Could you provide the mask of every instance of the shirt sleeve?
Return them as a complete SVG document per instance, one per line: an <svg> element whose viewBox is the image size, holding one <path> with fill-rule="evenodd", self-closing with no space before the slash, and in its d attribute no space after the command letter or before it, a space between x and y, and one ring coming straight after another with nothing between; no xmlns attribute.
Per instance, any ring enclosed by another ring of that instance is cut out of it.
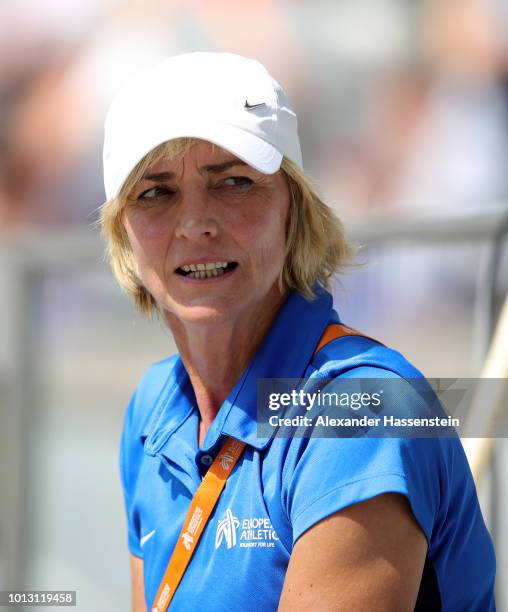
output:
<svg viewBox="0 0 508 612"><path fill-rule="evenodd" d="M327 438L310 437L292 440L285 462L283 476L283 499L288 517L293 529L293 545L302 534L319 521L353 504L367 500L383 493L396 492L406 496L416 519L429 542L437 513L443 476L443 446L453 441L441 438L403 438L381 437ZM348 374L352 377L384 377L381 369L361 366ZM393 372L386 375L393 377Z"/></svg>
<svg viewBox="0 0 508 612"><path fill-rule="evenodd" d="M142 549L140 544L142 527L141 516L142 501L146 496L146 491L142 491L143 477L143 471L146 467L144 444L144 438L158 417L158 402L169 380L178 356L174 355L151 366L143 376L138 385L125 412L119 452L119 465L125 505L128 533L128 549L134 556L143 557Z"/></svg>
<svg viewBox="0 0 508 612"><path fill-rule="evenodd" d="M127 540L129 552L138 557L143 557L142 550L140 544L140 522L138 513L136 511L134 503L136 483L139 471L141 459L139 455L143 452L143 448L139 439L136 433L136 428L134 422L134 417L136 401L136 392L132 397L125 414L120 445L119 461L120 475L123 492L127 523Z"/></svg>

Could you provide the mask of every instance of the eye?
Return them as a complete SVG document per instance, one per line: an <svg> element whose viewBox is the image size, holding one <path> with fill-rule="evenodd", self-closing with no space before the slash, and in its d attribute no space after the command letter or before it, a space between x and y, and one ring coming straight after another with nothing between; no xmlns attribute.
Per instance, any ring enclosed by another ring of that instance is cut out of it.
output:
<svg viewBox="0 0 508 612"><path fill-rule="evenodd" d="M252 179L242 176L235 176L231 177L226 177L218 186L235 187L242 187L246 188L250 187L253 183Z"/></svg>
<svg viewBox="0 0 508 612"><path fill-rule="evenodd" d="M149 201L158 200L173 194L176 192L164 186L160 185L149 189L141 193L138 197L138 201Z"/></svg>

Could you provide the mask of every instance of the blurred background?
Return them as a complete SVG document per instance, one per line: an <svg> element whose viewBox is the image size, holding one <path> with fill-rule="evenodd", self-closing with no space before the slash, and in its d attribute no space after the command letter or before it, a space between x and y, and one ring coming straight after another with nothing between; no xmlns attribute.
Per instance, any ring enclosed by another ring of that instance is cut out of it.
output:
<svg viewBox="0 0 508 612"><path fill-rule="evenodd" d="M335 303L343 321L401 351L426 374L433 377L479 377L508 285L508 260L505 249L508 207L508 3L504 0L317 0L244 0L86 0L2 0L0 12L0 589L76 589L79 611L128 610L130 589L125 524L116 457L124 410L140 376L151 363L175 352L172 338L159 322L143 320L117 287L103 258L103 248L94 223L104 198L101 163L103 119L113 93L131 72L176 53L205 50L234 52L259 59L284 86L297 111L306 170L361 247L358 260L364 264L335 281ZM507 500L508 450L499 438L479 489L485 517L494 536L498 559L498 607L508 611L508 543Z"/></svg>

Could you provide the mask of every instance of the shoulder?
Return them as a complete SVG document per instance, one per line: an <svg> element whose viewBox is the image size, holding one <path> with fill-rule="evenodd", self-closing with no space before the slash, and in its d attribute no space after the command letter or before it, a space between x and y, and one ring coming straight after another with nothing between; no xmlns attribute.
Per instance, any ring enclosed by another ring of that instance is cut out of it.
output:
<svg viewBox="0 0 508 612"><path fill-rule="evenodd" d="M141 432L145 430L154 417L167 391L176 382L177 368L179 357L177 353L153 364L147 369L138 383L131 400L126 410L124 422L124 430Z"/></svg>
<svg viewBox="0 0 508 612"><path fill-rule="evenodd" d="M177 353L151 365L144 373L137 386L136 393L144 396L145 400L156 396L168 382L175 373L177 364L179 357Z"/></svg>
<svg viewBox="0 0 508 612"><path fill-rule="evenodd" d="M323 377L333 378L341 375L355 368L364 367L369 367L377 369L377 373L381 378L382 374L379 370L389 371L398 376L409 378L420 378L424 375L399 352L370 338L362 336L345 336L331 341L326 345L315 355L311 365L311 370Z"/></svg>
<svg viewBox="0 0 508 612"><path fill-rule="evenodd" d="M393 437L368 431L362 426L355 430L344 430L330 426L322 430L314 430L307 436L277 441L276 447L284 448L284 460L281 477L283 502L292 526L295 540L312 525L334 512L384 493L398 493L408 498L411 508L428 540L438 515L440 495L439 485L445 481L448 469L461 450L458 440L430 438ZM395 400L389 409L404 415L421 411L425 405L421 398L428 392L423 374L397 351L364 337L347 336L334 340L321 349L314 358L307 374L306 388L312 392L320 393L337 390L350 391L353 387L347 385L347 379L371 379L394 378L401 381L383 390L393 390L387 398ZM349 407L336 411L332 416L357 417L378 417L386 407L384 401L380 409ZM459 461L465 471L467 466L466 461ZM336 386L343 380L347 386Z"/></svg>
<svg viewBox="0 0 508 612"><path fill-rule="evenodd" d="M144 442L153 425L154 421L158 417L166 395L165 389L172 385L175 379L175 370L179 357L175 355L153 364L145 373L140 380L127 408L124 415L122 433L120 443L120 468L124 492L127 498L132 494L140 466L144 456Z"/></svg>

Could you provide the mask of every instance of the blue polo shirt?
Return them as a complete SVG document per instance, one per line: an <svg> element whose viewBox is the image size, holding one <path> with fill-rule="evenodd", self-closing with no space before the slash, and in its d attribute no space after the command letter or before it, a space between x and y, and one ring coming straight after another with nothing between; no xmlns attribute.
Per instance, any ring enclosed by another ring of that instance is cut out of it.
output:
<svg viewBox="0 0 508 612"><path fill-rule="evenodd" d="M150 609L194 494L227 435L247 443L246 449L228 480L170 607L171 611L242 609L276 611L292 549L299 537L320 520L348 506L389 491L405 495L429 545L416 610L481 612L494 610L495 559L491 540L484 524L466 457L458 439L346 438L257 438L256 393L258 378L345 377L421 377L420 373L397 352L360 336L335 339L314 356L315 347L328 324L339 320L329 293L321 289L313 302L293 292L280 310L265 339L219 411L200 449L197 444L198 412L194 393L181 359L176 355L153 365L143 377L126 411L119 458L127 515L129 551L144 560L145 601Z"/></svg>

